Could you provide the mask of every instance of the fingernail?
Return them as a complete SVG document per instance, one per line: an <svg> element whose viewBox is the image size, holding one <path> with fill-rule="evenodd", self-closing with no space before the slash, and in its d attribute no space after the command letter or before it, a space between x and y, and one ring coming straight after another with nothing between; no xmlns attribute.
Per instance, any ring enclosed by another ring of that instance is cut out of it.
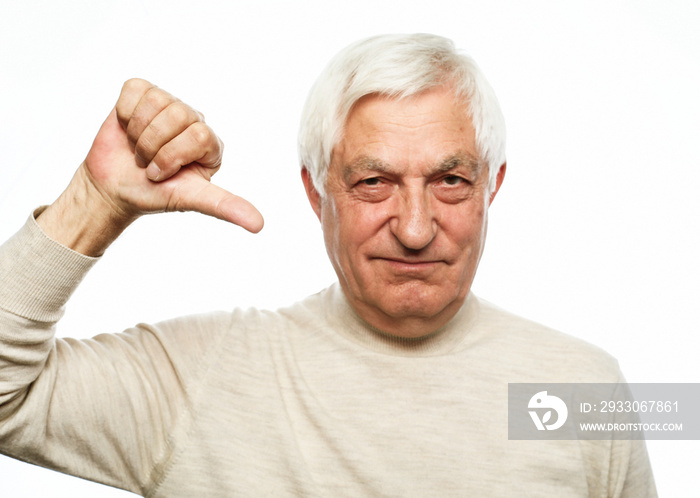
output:
<svg viewBox="0 0 700 498"><path fill-rule="evenodd" d="M157 180L161 173L161 171L159 167L153 162L151 162L148 166L146 170L146 175L149 179L153 180Z"/></svg>

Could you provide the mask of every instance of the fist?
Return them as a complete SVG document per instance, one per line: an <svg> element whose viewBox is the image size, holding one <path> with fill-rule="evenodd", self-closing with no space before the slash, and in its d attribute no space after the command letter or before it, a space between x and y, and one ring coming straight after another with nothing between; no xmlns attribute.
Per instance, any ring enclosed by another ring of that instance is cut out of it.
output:
<svg viewBox="0 0 700 498"><path fill-rule="evenodd" d="M115 109L119 123L125 131L137 165L146 168L146 176L153 181L161 181L171 177L183 167L194 162L207 168L212 175L221 165L223 150L223 144L206 123L201 114L168 93L143 80L131 79L125 83Z"/></svg>
<svg viewBox="0 0 700 498"><path fill-rule="evenodd" d="M222 164L223 144L206 122L201 114L168 93L144 80L133 79L125 82L115 108L102 126L83 165L88 180L117 216L125 220L133 219L143 214L167 211L195 211L235 223L252 232L258 232L263 226L262 215L247 201L211 183L210 179Z"/></svg>

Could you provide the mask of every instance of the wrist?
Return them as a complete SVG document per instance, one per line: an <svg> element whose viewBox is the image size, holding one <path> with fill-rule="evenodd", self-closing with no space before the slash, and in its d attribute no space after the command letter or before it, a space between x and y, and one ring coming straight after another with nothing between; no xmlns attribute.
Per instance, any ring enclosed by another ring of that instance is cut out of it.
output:
<svg viewBox="0 0 700 498"><path fill-rule="evenodd" d="M101 256L107 248L138 216L125 212L104 196L91 181L86 167L83 163L63 193L37 217L37 223L48 236L59 243L75 251L88 256Z"/></svg>

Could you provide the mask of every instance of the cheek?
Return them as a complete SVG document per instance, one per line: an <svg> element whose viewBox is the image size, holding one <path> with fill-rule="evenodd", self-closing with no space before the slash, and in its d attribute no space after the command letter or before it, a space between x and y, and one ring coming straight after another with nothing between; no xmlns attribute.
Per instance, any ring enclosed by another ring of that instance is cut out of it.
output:
<svg viewBox="0 0 700 498"><path fill-rule="evenodd" d="M335 223L335 226L323 227L333 230L337 233L336 239L347 248L352 247L356 248L375 239L389 218L388 211L384 205L359 202L350 202L340 203L336 206L334 219L329 224Z"/></svg>
<svg viewBox="0 0 700 498"><path fill-rule="evenodd" d="M359 247L366 237L363 231L366 227L366 217L360 209L354 209L336 198L324 203L322 211L322 225L324 237L328 254L336 271L346 275L349 270L356 265L355 260L359 254Z"/></svg>
<svg viewBox="0 0 700 498"><path fill-rule="evenodd" d="M336 255L338 248L341 244L340 238L341 230L340 224L337 215L337 210L332 202L324 201L321 210L321 222L324 238L329 255L332 259L336 259Z"/></svg>
<svg viewBox="0 0 700 498"><path fill-rule="evenodd" d="M440 224L443 231L450 241L454 248L460 250L465 256L472 253L475 249L480 252L486 232L486 212L485 208L479 205L473 209L465 210L449 210L443 214L442 219Z"/></svg>

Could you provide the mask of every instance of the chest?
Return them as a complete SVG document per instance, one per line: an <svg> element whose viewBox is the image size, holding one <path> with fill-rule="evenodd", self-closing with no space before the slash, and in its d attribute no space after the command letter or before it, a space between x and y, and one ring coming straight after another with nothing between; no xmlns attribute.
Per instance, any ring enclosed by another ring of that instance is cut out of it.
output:
<svg viewBox="0 0 700 498"><path fill-rule="evenodd" d="M517 496L558 494L587 496L586 469L575 441L509 441L507 433L507 384L469 369L427 361L406 362L395 359L386 362L309 360L300 362L279 354L268 363L253 364L231 376L211 379L196 399L197 409L177 446L168 475L160 487L162 495L187 489L186 495L219 496Z"/></svg>

